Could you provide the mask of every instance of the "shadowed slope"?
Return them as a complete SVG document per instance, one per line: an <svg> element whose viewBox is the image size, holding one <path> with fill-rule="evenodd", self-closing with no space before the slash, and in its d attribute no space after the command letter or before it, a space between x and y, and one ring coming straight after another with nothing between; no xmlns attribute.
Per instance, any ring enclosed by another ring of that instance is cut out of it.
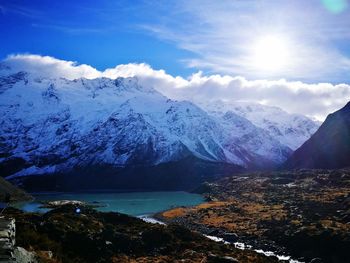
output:
<svg viewBox="0 0 350 263"><path fill-rule="evenodd" d="M5 201L6 197L10 197L10 201L21 201L30 200L32 197L28 194L26 193L22 190L14 186L10 183L1 177L0 178L0 202L1 202Z"/></svg>
<svg viewBox="0 0 350 263"><path fill-rule="evenodd" d="M345 107L329 115L316 133L298 149L294 153L287 161L284 166L287 168L328 168L330 169L347 167L350 166L350 101Z"/></svg>

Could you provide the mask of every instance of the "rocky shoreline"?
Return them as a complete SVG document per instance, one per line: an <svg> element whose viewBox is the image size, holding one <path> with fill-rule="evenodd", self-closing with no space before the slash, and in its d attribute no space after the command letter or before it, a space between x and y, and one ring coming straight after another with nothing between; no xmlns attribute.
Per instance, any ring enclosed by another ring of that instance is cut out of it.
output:
<svg viewBox="0 0 350 263"><path fill-rule="evenodd" d="M11 202L16 202L27 201L34 200L32 196L21 189L12 184L0 176L0 202L10 203Z"/></svg>
<svg viewBox="0 0 350 263"><path fill-rule="evenodd" d="M203 234L218 237L231 243L240 242L248 245L257 250L272 251L276 254L289 256L302 262L321 262L342 263L348 262L350 242L350 170L301 170L297 171L266 173L254 173L224 178L214 183L205 183L195 191L204 195L209 202L191 208L179 207L156 215L157 218L166 222L179 224Z"/></svg>
<svg viewBox="0 0 350 263"><path fill-rule="evenodd" d="M16 219L16 244L34 254L36 262L59 263L71 263L134 262L194 262L204 262L213 263L217 262L246 263L272 263L278 261L276 257L267 257L252 251L245 251L238 249L231 245L216 242L209 239L197 232L192 231L178 224L170 224L166 225L147 223L141 219L114 212L99 212L88 206L69 203L55 208L44 214L36 213L27 213L14 208L8 208L5 212L6 216Z"/></svg>

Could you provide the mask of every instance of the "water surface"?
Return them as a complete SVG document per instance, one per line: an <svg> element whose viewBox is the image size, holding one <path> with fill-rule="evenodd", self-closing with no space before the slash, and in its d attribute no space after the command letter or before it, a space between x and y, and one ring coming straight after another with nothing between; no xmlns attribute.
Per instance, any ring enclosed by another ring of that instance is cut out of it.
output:
<svg viewBox="0 0 350 263"><path fill-rule="evenodd" d="M193 206L202 203L204 200L201 195L178 191L173 191L171 192L141 192L119 193L51 193L31 194L35 197L35 201L20 204L16 207L28 212L45 212L49 209L40 208L42 201L69 200L77 200L89 203L96 202L103 207L95 208L98 210L104 212L108 212L110 211L123 213L134 216L150 215L179 206Z"/></svg>

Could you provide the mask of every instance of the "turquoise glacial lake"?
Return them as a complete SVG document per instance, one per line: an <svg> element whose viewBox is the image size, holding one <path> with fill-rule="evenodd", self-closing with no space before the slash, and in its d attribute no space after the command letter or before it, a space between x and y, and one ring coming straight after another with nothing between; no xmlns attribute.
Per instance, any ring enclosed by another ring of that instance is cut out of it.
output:
<svg viewBox="0 0 350 263"><path fill-rule="evenodd" d="M176 207L183 206L193 206L205 202L201 195L179 191L173 191L171 192L149 192L107 193L49 193L31 194L35 197L35 201L19 204L16 207L28 212L45 212L49 210L41 207L41 202L45 201L68 200L76 200L83 201L88 203L101 205L101 207L95 208L99 211L104 212L118 212L134 216L139 216L152 215L156 213Z"/></svg>

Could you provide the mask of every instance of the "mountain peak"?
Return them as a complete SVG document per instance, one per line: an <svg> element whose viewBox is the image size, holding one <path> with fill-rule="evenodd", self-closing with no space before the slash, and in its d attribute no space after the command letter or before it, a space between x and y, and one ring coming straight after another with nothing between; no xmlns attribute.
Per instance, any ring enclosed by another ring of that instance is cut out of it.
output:
<svg viewBox="0 0 350 263"><path fill-rule="evenodd" d="M344 107L328 116L325 121L313 136L294 152L292 156L287 161L284 166L287 168L318 168L331 169L342 168L350 166L350 101Z"/></svg>
<svg viewBox="0 0 350 263"><path fill-rule="evenodd" d="M350 101L340 110L341 111L350 111Z"/></svg>

